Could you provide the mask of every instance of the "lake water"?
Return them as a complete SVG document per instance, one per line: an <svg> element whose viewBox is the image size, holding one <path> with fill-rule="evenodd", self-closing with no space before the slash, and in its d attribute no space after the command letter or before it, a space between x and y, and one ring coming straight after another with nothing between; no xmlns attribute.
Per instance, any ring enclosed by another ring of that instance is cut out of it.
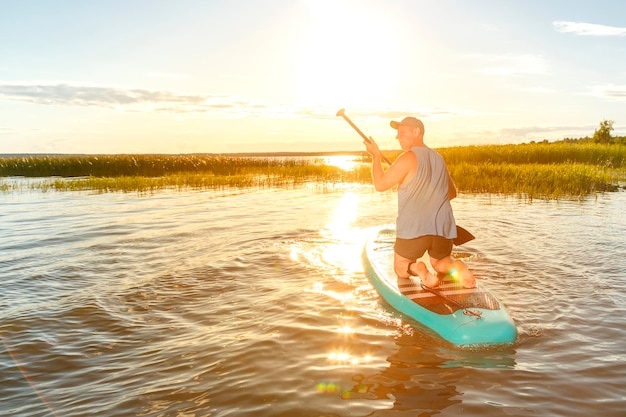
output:
<svg viewBox="0 0 626 417"><path fill-rule="evenodd" d="M12 416L460 416L625 416L626 407L626 192L612 193L582 202L527 202L512 198L462 195L453 202L458 223L472 232L477 239L457 249L477 275L507 306L519 330L516 345L494 349L460 349L451 346L386 305L368 283L360 261L364 241L377 227L395 222L396 194L373 192L371 186L309 186L293 189L272 189L229 192L160 192L150 195L22 191L0 194L0 337L0 412Z"/></svg>

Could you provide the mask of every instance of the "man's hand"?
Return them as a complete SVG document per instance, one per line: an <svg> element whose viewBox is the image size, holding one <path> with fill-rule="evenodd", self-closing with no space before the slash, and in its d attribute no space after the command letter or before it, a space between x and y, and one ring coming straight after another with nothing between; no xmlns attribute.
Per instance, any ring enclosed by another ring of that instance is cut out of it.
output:
<svg viewBox="0 0 626 417"><path fill-rule="evenodd" d="M382 154L378 146L374 140L373 140L370 136L369 141L370 142L366 141L363 142L366 148L367 152L371 154L373 158L375 158L380 159Z"/></svg>

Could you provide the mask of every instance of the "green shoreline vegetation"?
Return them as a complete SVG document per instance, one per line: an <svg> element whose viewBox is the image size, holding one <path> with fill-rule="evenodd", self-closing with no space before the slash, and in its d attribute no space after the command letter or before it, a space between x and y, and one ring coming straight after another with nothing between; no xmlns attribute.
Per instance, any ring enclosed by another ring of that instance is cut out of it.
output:
<svg viewBox="0 0 626 417"><path fill-rule="evenodd" d="M206 189L217 190L262 187L294 187L313 182L328 184L371 182L369 158L362 153L342 153L341 155L362 156L363 164L359 164L351 171L323 163L323 154L275 155L108 155L28 156L0 158L0 177L26 177L34 179L25 183L8 179L0 179L0 191L7 192L28 189L46 191L134 192L147 193L165 189L187 190L192 189ZM483 193L516 196L529 199L583 199L599 193L616 191L623 187L626 180L626 141L617 138L619 143L608 144L596 143L584 139L514 145L461 146L438 149L446 161L451 174L460 193ZM388 156L393 160L400 152L389 152Z"/></svg>
<svg viewBox="0 0 626 417"><path fill-rule="evenodd" d="M520 197L547 199L582 199L600 193L616 191L623 187L626 180L626 144L615 145L588 143L576 143L561 142L553 143L446 148L440 150L448 164L450 172L460 192L516 195Z"/></svg>

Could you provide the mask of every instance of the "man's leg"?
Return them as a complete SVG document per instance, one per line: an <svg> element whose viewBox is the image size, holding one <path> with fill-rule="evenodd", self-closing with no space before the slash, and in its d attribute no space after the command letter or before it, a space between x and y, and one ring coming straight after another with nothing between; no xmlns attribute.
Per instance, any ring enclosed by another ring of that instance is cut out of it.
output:
<svg viewBox="0 0 626 417"><path fill-rule="evenodd" d="M424 285L431 288L435 288L439 282L438 278L431 273L427 268L425 264L421 261L416 262L416 260L405 258L394 252L394 268L396 275L400 278L408 278L411 276L418 276Z"/></svg>

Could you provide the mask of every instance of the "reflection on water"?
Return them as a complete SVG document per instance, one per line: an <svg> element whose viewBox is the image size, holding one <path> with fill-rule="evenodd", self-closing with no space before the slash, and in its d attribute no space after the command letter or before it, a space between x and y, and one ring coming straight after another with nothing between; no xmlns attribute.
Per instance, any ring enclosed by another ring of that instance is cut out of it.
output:
<svg viewBox="0 0 626 417"><path fill-rule="evenodd" d="M363 163L361 157L350 156L340 155L335 155L322 158L323 164L329 166L335 166L340 168L346 171L350 171L359 165Z"/></svg>
<svg viewBox="0 0 626 417"><path fill-rule="evenodd" d="M372 373L356 373L352 378L354 382L350 389L342 393L342 398L349 400L360 398L364 399L390 401L388 411L410 411L416 415L424 413L440 412L453 405L461 403L460 394L455 384L457 380L452 372L442 378L442 373L437 367L438 363L433 360L437 356L429 356L423 347L413 345L413 337L404 335L396 340L397 351L388 357L387 361L389 366L378 372ZM430 359L429 363L423 362L423 356L425 352Z"/></svg>
<svg viewBox="0 0 626 417"><path fill-rule="evenodd" d="M624 192L589 202L526 203L511 199L462 196L454 201L457 220L477 237L460 249L473 270L507 305L521 334L517 345L483 350L455 349L421 326L391 309L368 283L361 266L362 245L374 228L394 222L396 194L372 192L371 187L353 186L315 192L315 188L246 191L229 194L209 192L163 193L140 197L122 194L39 193L5 194L0 209L0 263L3 289L0 293L0 374L3 414L21 416L235 416L268 416L509 415L594 416L600 403L603 416L621 416L626 406L623 391L626 362L621 348L626 344L626 286Z"/></svg>
<svg viewBox="0 0 626 417"><path fill-rule="evenodd" d="M318 383L316 390L321 393L330 394L338 393L344 401L354 402L358 400L383 401L377 408L389 411L410 411L416 415L429 415L438 413L451 406L462 403L462 392L458 389L457 384L466 384L467 368L484 369L515 369L515 349L509 346L498 350L482 351L452 350L443 346L424 345L412 332L399 332L395 338L394 352L385 359L385 365L376 362L374 355L366 355L362 358L357 357L346 350L337 350L328 355L329 367L336 371L340 365L349 369L350 381L342 381L338 379Z"/></svg>
<svg viewBox="0 0 626 417"><path fill-rule="evenodd" d="M367 235L353 224L357 219L357 211L359 204L359 197L353 192L348 191L344 193L333 213L331 221L320 231L321 235L331 243L325 245L322 255L322 259L328 264L337 266L341 272L337 277L340 279L353 273L362 271L362 266L360 254L362 249L361 246L363 240Z"/></svg>

